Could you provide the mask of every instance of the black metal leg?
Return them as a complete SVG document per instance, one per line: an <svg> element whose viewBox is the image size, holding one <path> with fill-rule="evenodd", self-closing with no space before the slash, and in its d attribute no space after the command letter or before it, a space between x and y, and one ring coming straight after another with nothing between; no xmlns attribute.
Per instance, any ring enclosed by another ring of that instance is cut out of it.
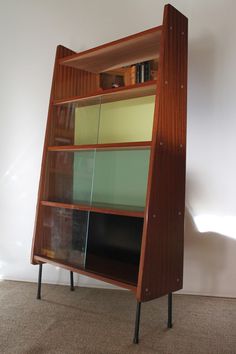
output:
<svg viewBox="0 0 236 354"><path fill-rule="evenodd" d="M167 324L168 328L172 328L172 293L169 293L168 296L168 322Z"/></svg>
<svg viewBox="0 0 236 354"><path fill-rule="evenodd" d="M42 268L43 264L39 264L39 268L38 281L38 286L37 295L37 299L41 299L41 290L42 274Z"/></svg>
<svg viewBox="0 0 236 354"><path fill-rule="evenodd" d="M133 343L138 344L139 342L139 332L140 318L141 306L141 302L137 302L136 312L135 329Z"/></svg>
<svg viewBox="0 0 236 354"><path fill-rule="evenodd" d="M74 285L74 280L73 273L74 272L70 271L70 290L73 291L75 290Z"/></svg>

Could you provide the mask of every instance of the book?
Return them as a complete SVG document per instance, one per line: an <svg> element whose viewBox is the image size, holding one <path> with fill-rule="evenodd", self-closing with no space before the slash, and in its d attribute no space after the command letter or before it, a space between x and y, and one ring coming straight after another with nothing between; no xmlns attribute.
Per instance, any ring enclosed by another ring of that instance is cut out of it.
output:
<svg viewBox="0 0 236 354"><path fill-rule="evenodd" d="M134 66L131 66L131 85L135 84L136 82L136 65L132 65Z"/></svg>
<svg viewBox="0 0 236 354"><path fill-rule="evenodd" d="M149 81L151 78L151 63L150 61L146 61L144 64L144 81Z"/></svg>

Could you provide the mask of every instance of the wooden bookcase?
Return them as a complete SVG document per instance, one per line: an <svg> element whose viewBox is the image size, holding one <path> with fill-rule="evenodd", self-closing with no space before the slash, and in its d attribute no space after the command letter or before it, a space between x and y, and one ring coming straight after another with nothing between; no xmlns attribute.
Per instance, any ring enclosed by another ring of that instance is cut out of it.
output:
<svg viewBox="0 0 236 354"><path fill-rule="evenodd" d="M69 270L73 290L73 271L131 290L138 301L134 343L137 343L141 302L148 301L168 294L169 304L168 326L171 327L172 293L182 288L183 276L183 250L185 194L186 128L187 75L187 18L170 5L165 5L163 25L78 53L61 46L57 48L42 162L32 252L32 264L39 264L38 298L40 298L42 269L42 263L50 263Z"/></svg>

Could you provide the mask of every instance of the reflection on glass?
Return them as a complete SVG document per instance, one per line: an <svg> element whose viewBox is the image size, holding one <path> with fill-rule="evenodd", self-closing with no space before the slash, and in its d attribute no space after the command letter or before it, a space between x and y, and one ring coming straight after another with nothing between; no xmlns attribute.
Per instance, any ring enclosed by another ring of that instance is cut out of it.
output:
<svg viewBox="0 0 236 354"><path fill-rule="evenodd" d="M85 262L87 238L88 212L71 210L60 208L51 208L43 205L42 209L43 217L41 218L42 222L41 233L41 244L40 255L53 259L61 260L84 268Z"/></svg>
<svg viewBox="0 0 236 354"><path fill-rule="evenodd" d="M73 192L72 188L73 184L73 169L74 157L72 153L62 151L60 152L48 152L47 156L46 175L46 184L44 190L44 199L46 200L69 203L72 199Z"/></svg>
<svg viewBox="0 0 236 354"><path fill-rule="evenodd" d="M48 152L46 174L47 174L45 190L44 191L44 200L65 203L75 203L90 204L91 200L92 183L94 168L94 159L95 153L94 149L89 151L67 152L68 151L56 152Z"/></svg>
<svg viewBox="0 0 236 354"><path fill-rule="evenodd" d="M96 144L98 140L98 131L99 125L100 107L101 97L95 97L88 103L81 101L78 103L71 103L60 105L54 105L53 110L52 119L50 125L50 146L60 146L90 144Z"/></svg>
<svg viewBox="0 0 236 354"><path fill-rule="evenodd" d="M50 145L52 146L56 146L73 145L74 143L74 128L75 130L74 122L75 108L74 104L68 104L66 105L62 105L54 106L53 109L53 115L52 120L50 126Z"/></svg>

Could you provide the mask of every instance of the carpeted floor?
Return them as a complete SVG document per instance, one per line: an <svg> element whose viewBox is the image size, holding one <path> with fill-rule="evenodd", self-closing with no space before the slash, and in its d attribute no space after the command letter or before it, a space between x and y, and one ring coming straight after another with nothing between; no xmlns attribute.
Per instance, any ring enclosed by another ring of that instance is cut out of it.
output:
<svg viewBox="0 0 236 354"><path fill-rule="evenodd" d="M197 296L177 295L173 297L174 312L173 328L168 330L166 326L167 298L165 297L142 305L140 336L140 341L138 345L132 344L136 303L133 295L125 291L79 288L72 292L66 286L42 285L42 300L35 300L36 284L19 282L3 281L0 285L0 354L39 354L43 353L64 354L79 353L86 354L134 353L177 354L236 354L236 300L232 299L214 298Z"/></svg>

